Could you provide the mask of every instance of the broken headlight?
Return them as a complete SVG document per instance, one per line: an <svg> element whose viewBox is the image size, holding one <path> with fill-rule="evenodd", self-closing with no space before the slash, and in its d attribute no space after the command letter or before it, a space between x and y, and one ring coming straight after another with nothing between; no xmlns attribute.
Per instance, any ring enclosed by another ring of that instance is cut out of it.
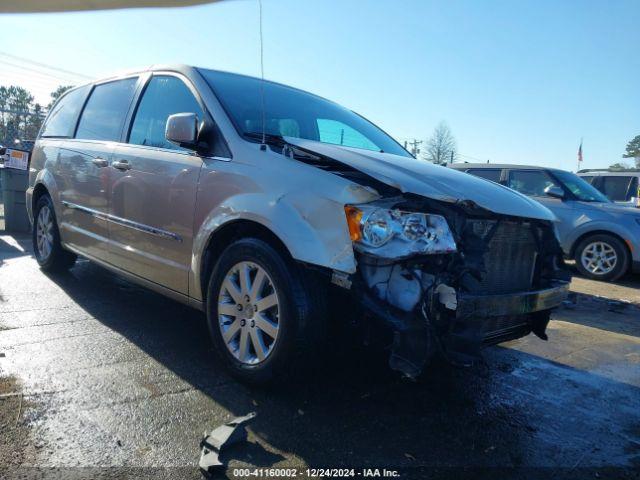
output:
<svg viewBox="0 0 640 480"><path fill-rule="evenodd" d="M410 212L380 207L370 204L362 205L346 205L345 209L350 235L355 247L359 251L372 254L382 258L395 259L417 254L438 254L456 251L456 245L446 219L439 215Z"/></svg>

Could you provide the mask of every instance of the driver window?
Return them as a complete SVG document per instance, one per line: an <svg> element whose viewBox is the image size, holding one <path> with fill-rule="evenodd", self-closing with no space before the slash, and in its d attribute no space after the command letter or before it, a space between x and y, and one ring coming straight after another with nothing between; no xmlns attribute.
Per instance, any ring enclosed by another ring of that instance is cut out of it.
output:
<svg viewBox="0 0 640 480"><path fill-rule="evenodd" d="M535 196L545 196L545 189L551 186L558 186L546 172L540 170L520 171L515 170L510 172L509 177L508 187L526 195Z"/></svg>
<svg viewBox="0 0 640 480"><path fill-rule="evenodd" d="M195 113L198 117L199 121L203 119L203 112L199 104L190 90L179 78L172 76L153 76L147 86L137 109L130 133L129 143L175 150L186 150L166 140L165 135L166 122L170 115L178 113Z"/></svg>

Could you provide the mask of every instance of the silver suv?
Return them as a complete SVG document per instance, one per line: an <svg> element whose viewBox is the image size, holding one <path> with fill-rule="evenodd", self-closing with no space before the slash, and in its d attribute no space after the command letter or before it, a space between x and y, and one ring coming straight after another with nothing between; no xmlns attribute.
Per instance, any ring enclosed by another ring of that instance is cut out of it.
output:
<svg viewBox="0 0 640 480"><path fill-rule="evenodd" d="M559 219L558 228L561 245L567 257L575 259L577 268L583 275L597 280L614 281L629 271L640 272L640 210L615 204L599 191L575 174L563 170L535 166L461 163L451 165L451 167L507 186L521 193L531 196L551 210Z"/></svg>
<svg viewBox="0 0 640 480"><path fill-rule="evenodd" d="M320 97L286 86L249 77L186 66L159 66L96 82L68 91L50 111L33 150L28 197L36 259L44 270L69 269L78 254L150 288L205 312L215 351L234 374L249 382L264 382L284 376L328 354L322 343L332 316L339 330L354 324L368 331L372 321L394 337L390 365L406 375L416 376L436 353L458 364L468 364L478 357L481 347L533 333L544 339L550 310L562 302L569 285L554 227L555 216L540 204L507 188L415 159L382 130L355 113Z"/></svg>
<svg viewBox="0 0 640 480"><path fill-rule="evenodd" d="M586 169L576 172L579 176L603 193L611 200L622 205L640 208L640 169L631 169L617 170L605 169L601 170L597 169Z"/></svg>

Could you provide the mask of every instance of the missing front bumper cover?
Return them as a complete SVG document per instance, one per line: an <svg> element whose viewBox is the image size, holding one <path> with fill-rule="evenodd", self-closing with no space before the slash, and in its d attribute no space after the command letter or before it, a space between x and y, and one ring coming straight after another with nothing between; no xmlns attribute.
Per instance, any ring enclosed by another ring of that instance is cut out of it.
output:
<svg viewBox="0 0 640 480"><path fill-rule="evenodd" d="M451 308L450 298L439 299L442 308L448 306L448 328L437 327L427 313L433 309L424 308L411 312L404 312L366 293L363 296L363 305L395 331L390 360L390 367L413 379L419 375L431 357L439 351L451 362L457 365L469 365L479 359L482 347L521 337L532 332L546 341L545 330L549 320L549 311L561 304L568 294L569 282L554 280L545 288L533 291L495 295L477 295L458 293L455 312ZM448 288L439 290L449 293Z"/></svg>

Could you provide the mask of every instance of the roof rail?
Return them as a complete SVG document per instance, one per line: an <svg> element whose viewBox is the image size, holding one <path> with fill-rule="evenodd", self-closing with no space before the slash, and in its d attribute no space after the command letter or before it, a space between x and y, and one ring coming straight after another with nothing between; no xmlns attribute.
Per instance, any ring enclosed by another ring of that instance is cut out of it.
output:
<svg viewBox="0 0 640 480"><path fill-rule="evenodd" d="M615 169L609 168L601 168L599 169L582 169L577 171L577 173L581 173L602 172L613 172L634 173L640 173L640 168L623 168L619 169L613 168Z"/></svg>

